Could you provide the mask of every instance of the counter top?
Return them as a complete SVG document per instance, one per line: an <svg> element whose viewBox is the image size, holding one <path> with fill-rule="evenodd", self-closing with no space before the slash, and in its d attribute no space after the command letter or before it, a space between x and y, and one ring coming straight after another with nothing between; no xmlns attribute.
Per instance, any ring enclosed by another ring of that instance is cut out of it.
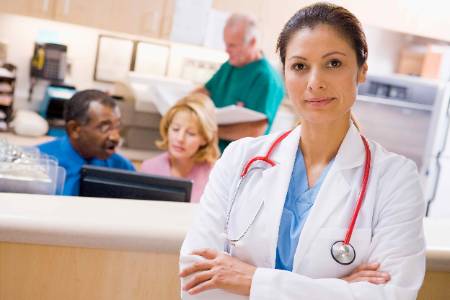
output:
<svg viewBox="0 0 450 300"><path fill-rule="evenodd" d="M137 200L79 197L0 193L0 241L10 242L85 247L94 248L178 253L180 246L191 223L193 214L196 204Z"/></svg>
<svg viewBox="0 0 450 300"><path fill-rule="evenodd" d="M56 137L48 136L30 137L17 135L11 132L0 132L0 139L5 139L8 143L19 146L35 146L52 140Z"/></svg>
<svg viewBox="0 0 450 300"><path fill-rule="evenodd" d="M435 271L445 271L450 272L450 219L435 219L425 218L424 223L424 227L425 235L427 246L427 269Z"/></svg>
<svg viewBox="0 0 450 300"><path fill-rule="evenodd" d="M55 137L50 136L30 137L24 136L20 136L10 132L0 132L0 139L4 138L11 144L19 146L35 146L55 139ZM120 147L117 149L117 153L118 153L124 156L133 161L142 161L146 159L151 158L162 152L160 151L155 151L126 148L127 147Z"/></svg>
<svg viewBox="0 0 450 300"><path fill-rule="evenodd" d="M157 201L133 200L97 198L0 193L0 241L8 242L41 244L124 250L151 251L170 253L178 253L180 246L191 223L198 205L189 203L180 203ZM427 269L435 271L450 271L450 219L425 219L424 225L427 244Z"/></svg>

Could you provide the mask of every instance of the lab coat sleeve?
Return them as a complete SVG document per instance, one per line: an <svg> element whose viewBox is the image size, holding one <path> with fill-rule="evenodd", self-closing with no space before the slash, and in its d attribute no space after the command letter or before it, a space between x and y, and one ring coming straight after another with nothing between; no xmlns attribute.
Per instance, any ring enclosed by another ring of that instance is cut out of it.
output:
<svg viewBox="0 0 450 300"><path fill-rule="evenodd" d="M374 214L372 239L368 262L379 262L381 265L380 269L387 272L391 275L391 279L386 285L376 285L366 282L349 283L340 279L312 279L305 276L285 271L262 268L258 268L253 278L250 299L265 300L279 299L292 300L312 299L319 300L337 299L346 300L411 300L416 299L418 291L422 283L425 271L425 244L422 224L425 204L423 198L418 175L415 165L410 160L402 159L398 163L390 167L380 179L378 188L379 192Z"/></svg>
<svg viewBox="0 0 450 300"><path fill-rule="evenodd" d="M211 173L203 195L201 198L199 210L193 225L188 232L181 249L180 256L180 270L186 267L199 257L193 258L190 254L193 250L203 248L211 248L220 251L224 251L225 237L223 234L228 204L229 194L233 187L233 181L239 174L239 162L235 167L233 162L238 162L241 155L239 150L241 147L243 140L229 144L221 158L216 163ZM204 292L194 296L182 292L182 299L187 300L193 299L198 300L205 299L225 299L229 300L248 299L248 297L243 297L238 295L234 295L221 290L216 289ZM189 279L181 279L181 286Z"/></svg>

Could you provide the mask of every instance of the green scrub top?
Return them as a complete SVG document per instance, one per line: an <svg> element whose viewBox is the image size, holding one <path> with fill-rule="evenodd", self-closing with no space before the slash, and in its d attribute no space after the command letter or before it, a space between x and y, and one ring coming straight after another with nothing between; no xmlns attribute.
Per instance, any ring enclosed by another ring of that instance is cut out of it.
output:
<svg viewBox="0 0 450 300"><path fill-rule="evenodd" d="M268 121L267 133L269 132L279 106L284 96L284 85L282 80L278 73L265 58L263 58L241 67L235 67L226 62L219 69L205 85L205 87L209 92L212 99L217 107L222 107L235 104L242 102L245 107L265 114ZM221 151L231 142L220 139L219 144Z"/></svg>

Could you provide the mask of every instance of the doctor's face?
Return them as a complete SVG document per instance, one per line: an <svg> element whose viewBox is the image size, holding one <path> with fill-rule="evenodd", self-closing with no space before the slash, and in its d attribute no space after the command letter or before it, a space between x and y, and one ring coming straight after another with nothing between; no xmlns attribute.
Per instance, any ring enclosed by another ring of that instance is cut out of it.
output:
<svg viewBox="0 0 450 300"><path fill-rule="evenodd" d="M206 144L205 138L201 135L198 121L192 112L185 110L181 110L175 114L168 128L168 152L172 158L183 160L192 158L196 154L200 147Z"/></svg>
<svg viewBox="0 0 450 300"><path fill-rule="evenodd" d="M328 25L319 24L312 28L304 28L295 33L290 40L286 48L286 59L284 71L287 93L305 123L331 123L341 120L350 119L350 110L355 101L357 93L357 85L365 80L365 74L367 70L367 66L358 67L356 54L349 41L343 37L340 33Z"/></svg>

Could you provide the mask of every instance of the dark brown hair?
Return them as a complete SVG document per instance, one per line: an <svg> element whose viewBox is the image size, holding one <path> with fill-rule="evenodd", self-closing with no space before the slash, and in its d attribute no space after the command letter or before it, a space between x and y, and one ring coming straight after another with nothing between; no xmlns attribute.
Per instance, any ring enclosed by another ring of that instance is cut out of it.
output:
<svg viewBox="0 0 450 300"><path fill-rule="evenodd" d="M115 101L112 97L105 93L99 90L91 89L83 90L76 93L65 103L64 108L64 118L67 123L72 120L76 120L79 124L84 125L89 122L89 110L91 102L98 102L103 105L114 109L117 105Z"/></svg>
<svg viewBox="0 0 450 300"><path fill-rule="evenodd" d="M366 62L368 54L368 48L365 35L362 29L362 25L359 21L353 14L343 7L328 3L317 3L301 9L291 17L289 21L285 25L279 36L277 43L277 49L284 69L286 57L286 49L289 42L294 34L305 27L313 29L317 25L322 24L329 25L342 34L342 36L348 40L355 51L359 68Z"/></svg>

